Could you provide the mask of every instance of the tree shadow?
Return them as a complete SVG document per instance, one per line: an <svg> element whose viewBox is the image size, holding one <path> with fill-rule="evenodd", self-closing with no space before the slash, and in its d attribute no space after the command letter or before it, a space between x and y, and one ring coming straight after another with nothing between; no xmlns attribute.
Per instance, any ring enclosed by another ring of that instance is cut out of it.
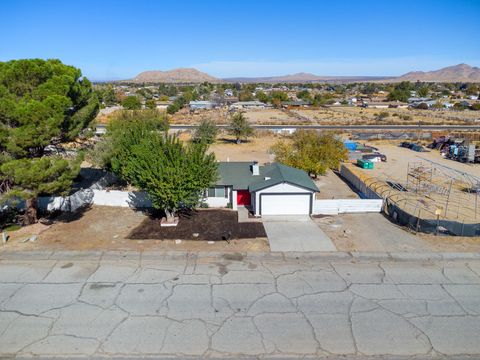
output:
<svg viewBox="0 0 480 360"><path fill-rule="evenodd" d="M127 204L128 202L129 207L135 210L143 211L152 208L152 204L150 199L149 198L147 193L142 191L132 191L128 193L128 199Z"/></svg>
<svg viewBox="0 0 480 360"><path fill-rule="evenodd" d="M81 168L79 173L71 189L71 193L74 193L79 190L91 188L92 186L97 185L96 188L100 189L101 188L107 187L113 184L122 182L112 173L102 169L88 168Z"/></svg>
<svg viewBox="0 0 480 360"><path fill-rule="evenodd" d="M92 208L92 204L87 204L78 208L74 211L70 212L59 210L57 210L43 214L42 218L38 221L42 223L42 224L49 225L60 222L63 223L68 223L73 222L79 220Z"/></svg>
<svg viewBox="0 0 480 360"><path fill-rule="evenodd" d="M223 138L219 138L217 141L221 142L225 144L237 144L237 142L235 138L231 138L221 137ZM241 139L241 141L239 145L246 143L251 143L251 140L246 139Z"/></svg>

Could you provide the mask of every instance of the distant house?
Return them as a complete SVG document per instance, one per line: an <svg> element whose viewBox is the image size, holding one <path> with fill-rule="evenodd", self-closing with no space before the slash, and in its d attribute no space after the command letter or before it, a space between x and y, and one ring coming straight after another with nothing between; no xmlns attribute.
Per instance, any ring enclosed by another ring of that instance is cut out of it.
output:
<svg viewBox="0 0 480 360"><path fill-rule="evenodd" d="M389 101L384 102L364 102L363 104L370 108L384 109L389 108L407 108L408 104L400 102L394 101Z"/></svg>
<svg viewBox="0 0 480 360"><path fill-rule="evenodd" d="M435 100L427 100L425 101L413 102L409 104L410 107L415 108L425 108L426 105L429 108L435 105L438 102Z"/></svg>
<svg viewBox="0 0 480 360"><path fill-rule="evenodd" d="M239 101L241 102L236 102L230 105L230 109L232 110L237 109L263 109L267 107L268 106L264 103L259 101Z"/></svg>
<svg viewBox="0 0 480 360"><path fill-rule="evenodd" d="M432 98L424 97L411 97L409 98L408 99L408 103L418 103L430 101L434 100Z"/></svg>
<svg viewBox="0 0 480 360"><path fill-rule="evenodd" d="M214 102L208 101L190 101L189 104L189 108L191 111L203 109L212 109L214 108L216 104Z"/></svg>
<svg viewBox="0 0 480 360"><path fill-rule="evenodd" d="M226 206L230 203L234 210L239 206L247 206L256 216L267 215L293 215L300 214L307 215L312 214L315 195L319 190L307 173L301 170L278 163L273 163L269 165L261 166L256 162L220 162L218 168L219 179L214 187L208 189L205 194L208 199L208 203Z"/></svg>
<svg viewBox="0 0 480 360"><path fill-rule="evenodd" d="M295 101L284 101L281 103L282 107L288 108L295 107L307 107L311 105L311 102L302 100L299 100Z"/></svg>
<svg viewBox="0 0 480 360"><path fill-rule="evenodd" d="M165 110L173 103L170 101L157 101L156 104L156 108L160 110Z"/></svg>

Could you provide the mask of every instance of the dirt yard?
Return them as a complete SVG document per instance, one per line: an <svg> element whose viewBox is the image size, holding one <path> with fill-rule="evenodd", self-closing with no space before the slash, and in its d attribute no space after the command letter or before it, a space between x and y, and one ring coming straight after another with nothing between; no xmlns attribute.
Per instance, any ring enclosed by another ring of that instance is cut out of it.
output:
<svg viewBox="0 0 480 360"><path fill-rule="evenodd" d="M267 238L262 222L256 222L238 223L237 211L214 209L205 209L179 215L179 222L177 226L173 227L162 227L159 222L158 218L148 217L127 236L135 240L151 239L170 240L180 239L189 240L202 240L217 241L239 239Z"/></svg>
<svg viewBox="0 0 480 360"><path fill-rule="evenodd" d="M210 146L210 151L214 152L217 160L220 161L251 161L255 160L261 163L274 162L274 156L269 151L272 145L282 137L278 136L262 136L249 138L247 142L243 142L237 145L232 137L221 135L215 144Z"/></svg>
<svg viewBox="0 0 480 360"><path fill-rule="evenodd" d="M331 170L328 170L326 175L322 176L318 176L315 182L320 191L316 195L316 199L338 199L359 198L359 195L338 175Z"/></svg>
<svg viewBox="0 0 480 360"><path fill-rule="evenodd" d="M28 250L40 249L45 250L142 250L148 249L152 250L213 251L239 252L252 251L270 251L267 238L241 239L235 239L229 242L223 241L215 241L212 245L204 240L190 240L178 239L182 241L176 244L175 239L169 240L150 239L138 240L130 240L130 233L149 220L148 215L138 211L134 211L128 208L95 206L75 216L62 216L51 226L34 225L33 227L26 227L9 234L11 238L4 249ZM39 234L36 242L21 242L32 234Z"/></svg>
<svg viewBox="0 0 480 360"><path fill-rule="evenodd" d="M478 120L479 115L477 111L466 110L464 111L453 111L419 110L404 108L389 108L383 109L355 107L351 106L333 106L335 107L315 108L307 108L292 111L301 116L319 124L348 124L352 125L371 124L383 124L387 125L400 124L416 124L419 122L426 124L471 124ZM381 112L389 115L381 120L378 116Z"/></svg>

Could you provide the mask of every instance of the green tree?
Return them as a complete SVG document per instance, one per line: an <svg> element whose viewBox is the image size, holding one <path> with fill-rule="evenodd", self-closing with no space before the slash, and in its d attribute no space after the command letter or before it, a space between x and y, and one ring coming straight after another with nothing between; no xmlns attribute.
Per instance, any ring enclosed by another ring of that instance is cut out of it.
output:
<svg viewBox="0 0 480 360"><path fill-rule="evenodd" d="M427 97L429 93L429 89L428 86L424 85L426 86L421 86L417 91L418 96L421 97Z"/></svg>
<svg viewBox="0 0 480 360"><path fill-rule="evenodd" d="M319 175L324 175L328 169L337 169L341 162L348 158L347 151L342 142L334 137L333 134L321 134L315 131L309 130L299 130L294 133L291 144L281 140L272 146L272 151L275 155L276 161L280 162L293 167L299 168L316 177Z"/></svg>
<svg viewBox="0 0 480 360"><path fill-rule="evenodd" d="M303 90L297 93L297 98L301 99L308 102L308 101L312 101L312 97L309 91L307 90Z"/></svg>
<svg viewBox="0 0 480 360"><path fill-rule="evenodd" d="M218 128L215 123L215 122L209 119L202 119L198 127L195 129L192 140L195 142L200 143L210 144L214 143L218 134Z"/></svg>
<svg viewBox="0 0 480 360"><path fill-rule="evenodd" d="M396 101L407 102L409 97L410 97L410 92L414 89L411 83L407 81L402 81L389 91L387 98L388 101Z"/></svg>
<svg viewBox="0 0 480 360"><path fill-rule="evenodd" d="M5 163L0 166L0 172L4 178L9 180L12 185L9 189L8 194L4 199L21 199L25 199L26 211L24 218L24 224L31 224L37 222L37 203L38 196L54 194L63 196L67 195L72 185L80 170L81 156L77 157L74 161L70 161L57 156L45 157L29 159L25 158L13 160Z"/></svg>
<svg viewBox="0 0 480 360"><path fill-rule="evenodd" d="M156 101L153 99L149 99L145 101L145 107L149 109L155 109L156 107Z"/></svg>
<svg viewBox="0 0 480 360"><path fill-rule="evenodd" d="M264 92L260 90L255 93L255 96L257 100L262 102L265 103L269 102L269 98L267 94Z"/></svg>
<svg viewBox="0 0 480 360"><path fill-rule="evenodd" d="M250 101L254 100L254 98L252 92L248 90L244 90L239 93L239 101Z"/></svg>
<svg viewBox="0 0 480 360"><path fill-rule="evenodd" d="M270 96L272 100L277 100L281 102L284 101L288 101L289 99L288 94L282 91L280 91L276 90L271 92Z"/></svg>
<svg viewBox="0 0 480 360"><path fill-rule="evenodd" d="M478 94L480 90L478 85L476 84L469 84L466 90L466 94L469 95L478 95Z"/></svg>
<svg viewBox="0 0 480 360"><path fill-rule="evenodd" d="M176 135L168 136L165 131L154 131L156 127L155 123L135 121L123 122L116 120L109 128L105 141L110 144L106 148L105 158L109 164L108 168L112 170L123 179L135 186L147 192L154 208L164 211L168 220L172 221L177 211L183 209L189 209L198 205L202 192L216 181L217 174L216 169L217 165L214 154L208 154L206 144L200 143L183 144Z"/></svg>
<svg viewBox="0 0 480 360"><path fill-rule="evenodd" d="M97 142L93 150L88 153L89 160L95 165L109 170L121 175L124 164L130 155L129 150L134 144L139 142L144 135L150 132L166 132L169 128L168 118L164 112L154 109L144 109L146 110L123 111L118 112L113 116L108 125L106 134L101 141Z"/></svg>
<svg viewBox="0 0 480 360"><path fill-rule="evenodd" d="M246 139L254 134L254 130L247 120L243 112L237 112L232 116L229 124L228 131L231 135L235 136L236 142L238 144L240 144L242 139Z"/></svg>
<svg viewBox="0 0 480 360"><path fill-rule="evenodd" d="M27 209L24 221L26 224L37 222L36 204L38 195L49 195L64 194L69 191L73 181L79 170L76 160L67 160L57 156L44 157L46 146L76 139L98 114L99 102L90 82L82 76L81 71L75 67L64 65L58 60L29 59L0 62L0 182L3 186L0 191L0 201L19 197L26 201Z"/></svg>
<svg viewBox="0 0 480 360"><path fill-rule="evenodd" d="M130 110L137 110L141 109L141 103L139 98L137 97L139 96L128 96L122 101L122 105L125 109Z"/></svg>
<svg viewBox="0 0 480 360"><path fill-rule="evenodd" d="M173 114L175 113L184 107L190 100L186 101L188 100L182 95L182 96L177 97L172 104L167 107L167 110L168 114Z"/></svg>

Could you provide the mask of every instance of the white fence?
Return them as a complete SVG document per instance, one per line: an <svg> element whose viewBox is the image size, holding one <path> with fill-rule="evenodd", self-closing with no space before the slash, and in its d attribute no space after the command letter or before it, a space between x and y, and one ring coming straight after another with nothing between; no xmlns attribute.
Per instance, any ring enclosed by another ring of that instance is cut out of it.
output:
<svg viewBox="0 0 480 360"><path fill-rule="evenodd" d="M382 197L369 187L356 175L346 166L342 165L340 169L340 173L342 177L346 179L350 184L362 194L362 197L369 199L382 199Z"/></svg>
<svg viewBox="0 0 480 360"><path fill-rule="evenodd" d="M334 199L330 200L315 200L314 205L314 214L323 215L336 215L340 213L358 213L377 212L381 212L383 204L383 199Z"/></svg>
<svg viewBox="0 0 480 360"><path fill-rule="evenodd" d="M114 206L119 207L142 208L147 208L151 207L151 202L146 192L140 191L127 192L129 191L110 190L85 189L80 190L69 196L65 197L39 197L38 206L41 210L52 211L58 210L65 211L74 211L83 206L91 205ZM209 197L202 200L213 208L222 208L227 207L228 199L224 198Z"/></svg>
<svg viewBox="0 0 480 360"><path fill-rule="evenodd" d="M93 190L94 195L92 200L92 204L96 205L109 206L126 207L139 208L146 208L151 207L151 202L146 192L141 191L137 191L131 192L115 190Z"/></svg>

